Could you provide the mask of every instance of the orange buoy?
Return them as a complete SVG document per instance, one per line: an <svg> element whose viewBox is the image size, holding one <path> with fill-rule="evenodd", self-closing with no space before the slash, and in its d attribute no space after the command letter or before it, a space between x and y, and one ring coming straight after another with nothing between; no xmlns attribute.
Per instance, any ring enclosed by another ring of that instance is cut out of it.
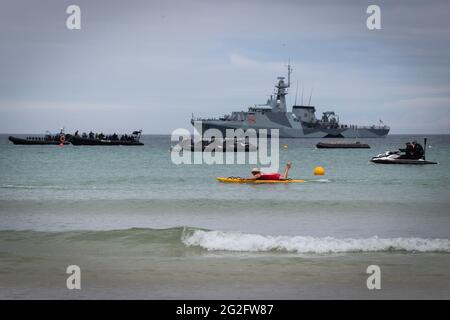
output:
<svg viewBox="0 0 450 320"><path fill-rule="evenodd" d="M316 175L324 175L325 173L325 169L323 167L317 166L319 167L315 167L313 172L315 176Z"/></svg>

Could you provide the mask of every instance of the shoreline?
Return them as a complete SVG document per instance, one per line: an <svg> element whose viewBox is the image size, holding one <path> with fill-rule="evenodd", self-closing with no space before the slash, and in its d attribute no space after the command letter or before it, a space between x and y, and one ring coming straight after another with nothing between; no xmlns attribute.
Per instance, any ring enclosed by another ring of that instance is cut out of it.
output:
<svg viewBox="0 0 450 320"><path fill-rule="evenodd" d="M448 270L450 263L450 253L386 252L366 252L331 254L297 254L266 252L261 253L209 251L196 247L187 247L182 244L169 246L163 238L152 243L137 245L133 241L107 239L101 245L84 238L75 243L65 240L50 244L45 242L45 236L0 242L0 256L2 263L0 274L0 299L285 299L289 300L304 299L450 299L450 277ZM66 285L68 265L78 265L81 269L81 290L67 290ZM381 269L381 290L368 290L365 283L370 275L365 272L369 265L378 265Z"/></svg>

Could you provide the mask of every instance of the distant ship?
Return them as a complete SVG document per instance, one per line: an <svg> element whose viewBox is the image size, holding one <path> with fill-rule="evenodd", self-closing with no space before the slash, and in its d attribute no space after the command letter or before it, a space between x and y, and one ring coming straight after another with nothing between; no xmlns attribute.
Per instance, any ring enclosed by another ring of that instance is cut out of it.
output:
<svg viewBox="0 0 450 320"><path fill-rule="evenodd" d="M316 110L314 106L296 105L292 105L292 112L288 112L286 106L286 97L290 83L291 68L288 64L288 80L286 85L284 77L278 77L278 82L275 86L275 92L270 97L265 105L255 105L255 107L251 107L246 111L235 111L218 119L204 118L191 119L192 126L196 122L201 123L202 133L211 128L220 130L225 137L227 129L256 129L254 130L266 129L270 135L270 129L279 129L279 138L376 138L385 137L388 133L391 127L384 125L382 121L377 125L367 126L340 124L338 115L333 111L329 111L323 112L321 119L317 119L315 115Z"/></svg>
<svg viewBox="0 0 450 320"><path fill-rule="evenodd" d="M45 136L29 136L25 138L10 136L8 138L13 144L18 145L65 145L69 143L66 139L68 135L65 134L63 127L58 134L53 134L48 131L46 132Z"/></svg>

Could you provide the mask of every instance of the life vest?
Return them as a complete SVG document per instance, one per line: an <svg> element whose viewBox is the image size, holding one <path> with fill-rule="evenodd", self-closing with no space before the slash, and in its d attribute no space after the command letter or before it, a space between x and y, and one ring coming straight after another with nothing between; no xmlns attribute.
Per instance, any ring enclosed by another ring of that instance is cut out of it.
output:
<svg viewBox="0 0 450 320"><path fill-rule="evenodd" d="M281 176L281 174L277 173L262 173L260 179L263 180L279 180Z"/></svg>

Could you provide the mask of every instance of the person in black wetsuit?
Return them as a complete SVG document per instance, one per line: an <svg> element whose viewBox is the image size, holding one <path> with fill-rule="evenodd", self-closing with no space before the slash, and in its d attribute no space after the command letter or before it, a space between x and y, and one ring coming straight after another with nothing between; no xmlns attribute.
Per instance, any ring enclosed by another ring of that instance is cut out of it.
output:
<svg viewBox="0 0 450 320"><path fill-rule="evenodd" d="M422 159L424 156L424 150L422 146L416 141L413 141L412 144L412 159Z"/></svg>
<svg viewBox="0 0 450 320"><path fill-rule="evenodd" d="M401 159L413 159L413 145L409 142L406 143L406 148L401 148L398 150L405 153L398 158Z"/></svg>

